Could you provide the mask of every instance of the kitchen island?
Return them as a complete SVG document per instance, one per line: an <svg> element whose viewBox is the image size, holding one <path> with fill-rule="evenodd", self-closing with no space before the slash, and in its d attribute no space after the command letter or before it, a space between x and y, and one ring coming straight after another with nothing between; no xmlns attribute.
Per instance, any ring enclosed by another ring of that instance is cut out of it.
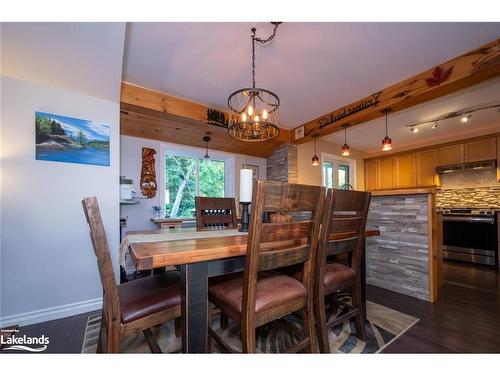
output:
<svg viewBox="0 0 500 375"><path fill-rule="evenodd" d="M426 189L406 189L379 191L373 192L369 212L367 227L380 229L380 237L366 239L366 259L367 283L431 302L437 301L438 284L437 277L439 263L437 247L438 241L436 227L435 200L436 192L433 188Z"/></svg>

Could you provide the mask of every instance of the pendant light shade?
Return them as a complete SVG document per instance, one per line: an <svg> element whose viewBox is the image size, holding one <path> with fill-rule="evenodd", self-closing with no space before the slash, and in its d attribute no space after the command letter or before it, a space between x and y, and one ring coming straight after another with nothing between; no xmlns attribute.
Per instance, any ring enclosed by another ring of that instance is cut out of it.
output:
<svg viewBox="0 0 500 375"><path fill-rule="evenodd" d="M314 156L312 158L312 166L318 166L319 164L319 159L316 153L316 147L317 137L315 134L314 139Z"/></svg>
<svg viewBox="0 0 500 375"><path fill-rule="evenodd" d="M208 148L210 140L211 142L211 137L208 135L209 133L203 137L203 141L205 142L206 147L206 152L204 156L205 159L209 159L210 157L208 153Z"/></svg>
<svg viewBox="0 0 500 375"><path fill-rule="evenodd" d="M343 146L342 147L342 151L341 155L344 156L350 156L350 147L347 143L346 137L347 135L347 129L348 125L343 125L344 129L345 137L344 136L344 141L345 141Z"/></svg>
<svg viewBox="0 0 500 375"><path fill-rule="evenodd" d="M390 151L392 148L392 142L391 138L388 137L388 112L390 112L392 110L388 108L389 109L384 110L385 116L385 121L386 135L382 141L382 151Z"/></svg>

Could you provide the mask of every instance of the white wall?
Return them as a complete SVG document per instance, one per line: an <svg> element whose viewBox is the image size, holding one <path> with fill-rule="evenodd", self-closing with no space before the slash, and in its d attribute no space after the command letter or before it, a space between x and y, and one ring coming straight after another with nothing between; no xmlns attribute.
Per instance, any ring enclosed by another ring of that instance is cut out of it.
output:
<svg viewBox="0 0 500 375"><path fill-rule="evenodd" d="M2 157L2 210L1 214L2 234L2 315L4 319L9 316L93 299L101 297L102 290L86 222L80 201L84 197L94 195L98 197L113 258L117 262L119 214L119 104L10 78L2 76ZM91 120L110 125L110 167L63 163L35 160L35 111L42 111Z"/></svg>
<svg viewBox="0 0 500 375"><path fill-rule="evenodd" d="M0 151L1 169L0 173L1 287L0 326L14 323L24 325L94 310L100 307L102 292L94 254L80 201L83 197L93 195L98 197L116 272L118 268L119 218L119 94L125 27L124 23L102 24L85 23L57 24L10 23L2 25L1 52ZM110 167L35 160L35 111L42 111L95 121L110 125Z"/></svg>
<svg viewBox="0 0 500 375"><path fill-rule="evenodd" d="M152 205L158 205L163 206L165 200L163 187L165 186L165 173L164 156L167 151L180 150L186 154L204 156L205 150L201 148L191 147L175 144L128 136L121 136L121 146L120 155L121 159L120 170L120 174L133 180L134 184L134 189L139 197L141 196L139 187L140 177L142 147L152 148L156 150L155 163L157 178L158 190L156 196L152 199L137 199L140 203L136 205L121 205L120 211L122 216L127 216L127 226L125 231L156 229L156 225L149 220L153 217ZM238 199L239 187L239 171L243 164L259 165L259 178L265 179L266 169L266 159L244 155L221 152L210 150L209 153L213 158L219 157L225 159L229 164L231 178L230 176L225 188L228 196L234 196Z"/></svg>

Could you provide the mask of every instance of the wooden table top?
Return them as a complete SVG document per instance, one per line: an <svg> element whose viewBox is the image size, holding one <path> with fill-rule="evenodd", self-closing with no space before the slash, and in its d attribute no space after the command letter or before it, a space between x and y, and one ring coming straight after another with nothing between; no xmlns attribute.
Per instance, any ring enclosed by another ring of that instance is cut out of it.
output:
<svg viewBox="0 0 500 375"><path fill-rule="evenodd" d="M246 255L247 245L247 234L244 234L236 236L203 238L157 242L141 243L134 243L130 245L130 251L137 270L145 270L160 267L214 260ZM352 232L336 234L334 239L331 235L329 240L339 240L352 237L356 233ZM379 236L379 230L375 229L367 229L365 232L365 237ZM154 233L159 231L143 231L141 232L133 232L143 234ZM196 228L184 228L183 231L193 230Z"/></svg>

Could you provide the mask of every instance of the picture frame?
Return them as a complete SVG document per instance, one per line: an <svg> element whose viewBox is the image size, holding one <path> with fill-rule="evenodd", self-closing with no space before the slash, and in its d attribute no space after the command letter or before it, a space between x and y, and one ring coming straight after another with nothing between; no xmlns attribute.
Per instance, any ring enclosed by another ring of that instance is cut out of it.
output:
<svg viewBox="0 0 500 375"><path fill-rule="evenodd" d="M247 164L242 164L242 168L245 169L251 169L253 172L253 179L255 180L259 178L259 166L255 165Z"/></svg>

